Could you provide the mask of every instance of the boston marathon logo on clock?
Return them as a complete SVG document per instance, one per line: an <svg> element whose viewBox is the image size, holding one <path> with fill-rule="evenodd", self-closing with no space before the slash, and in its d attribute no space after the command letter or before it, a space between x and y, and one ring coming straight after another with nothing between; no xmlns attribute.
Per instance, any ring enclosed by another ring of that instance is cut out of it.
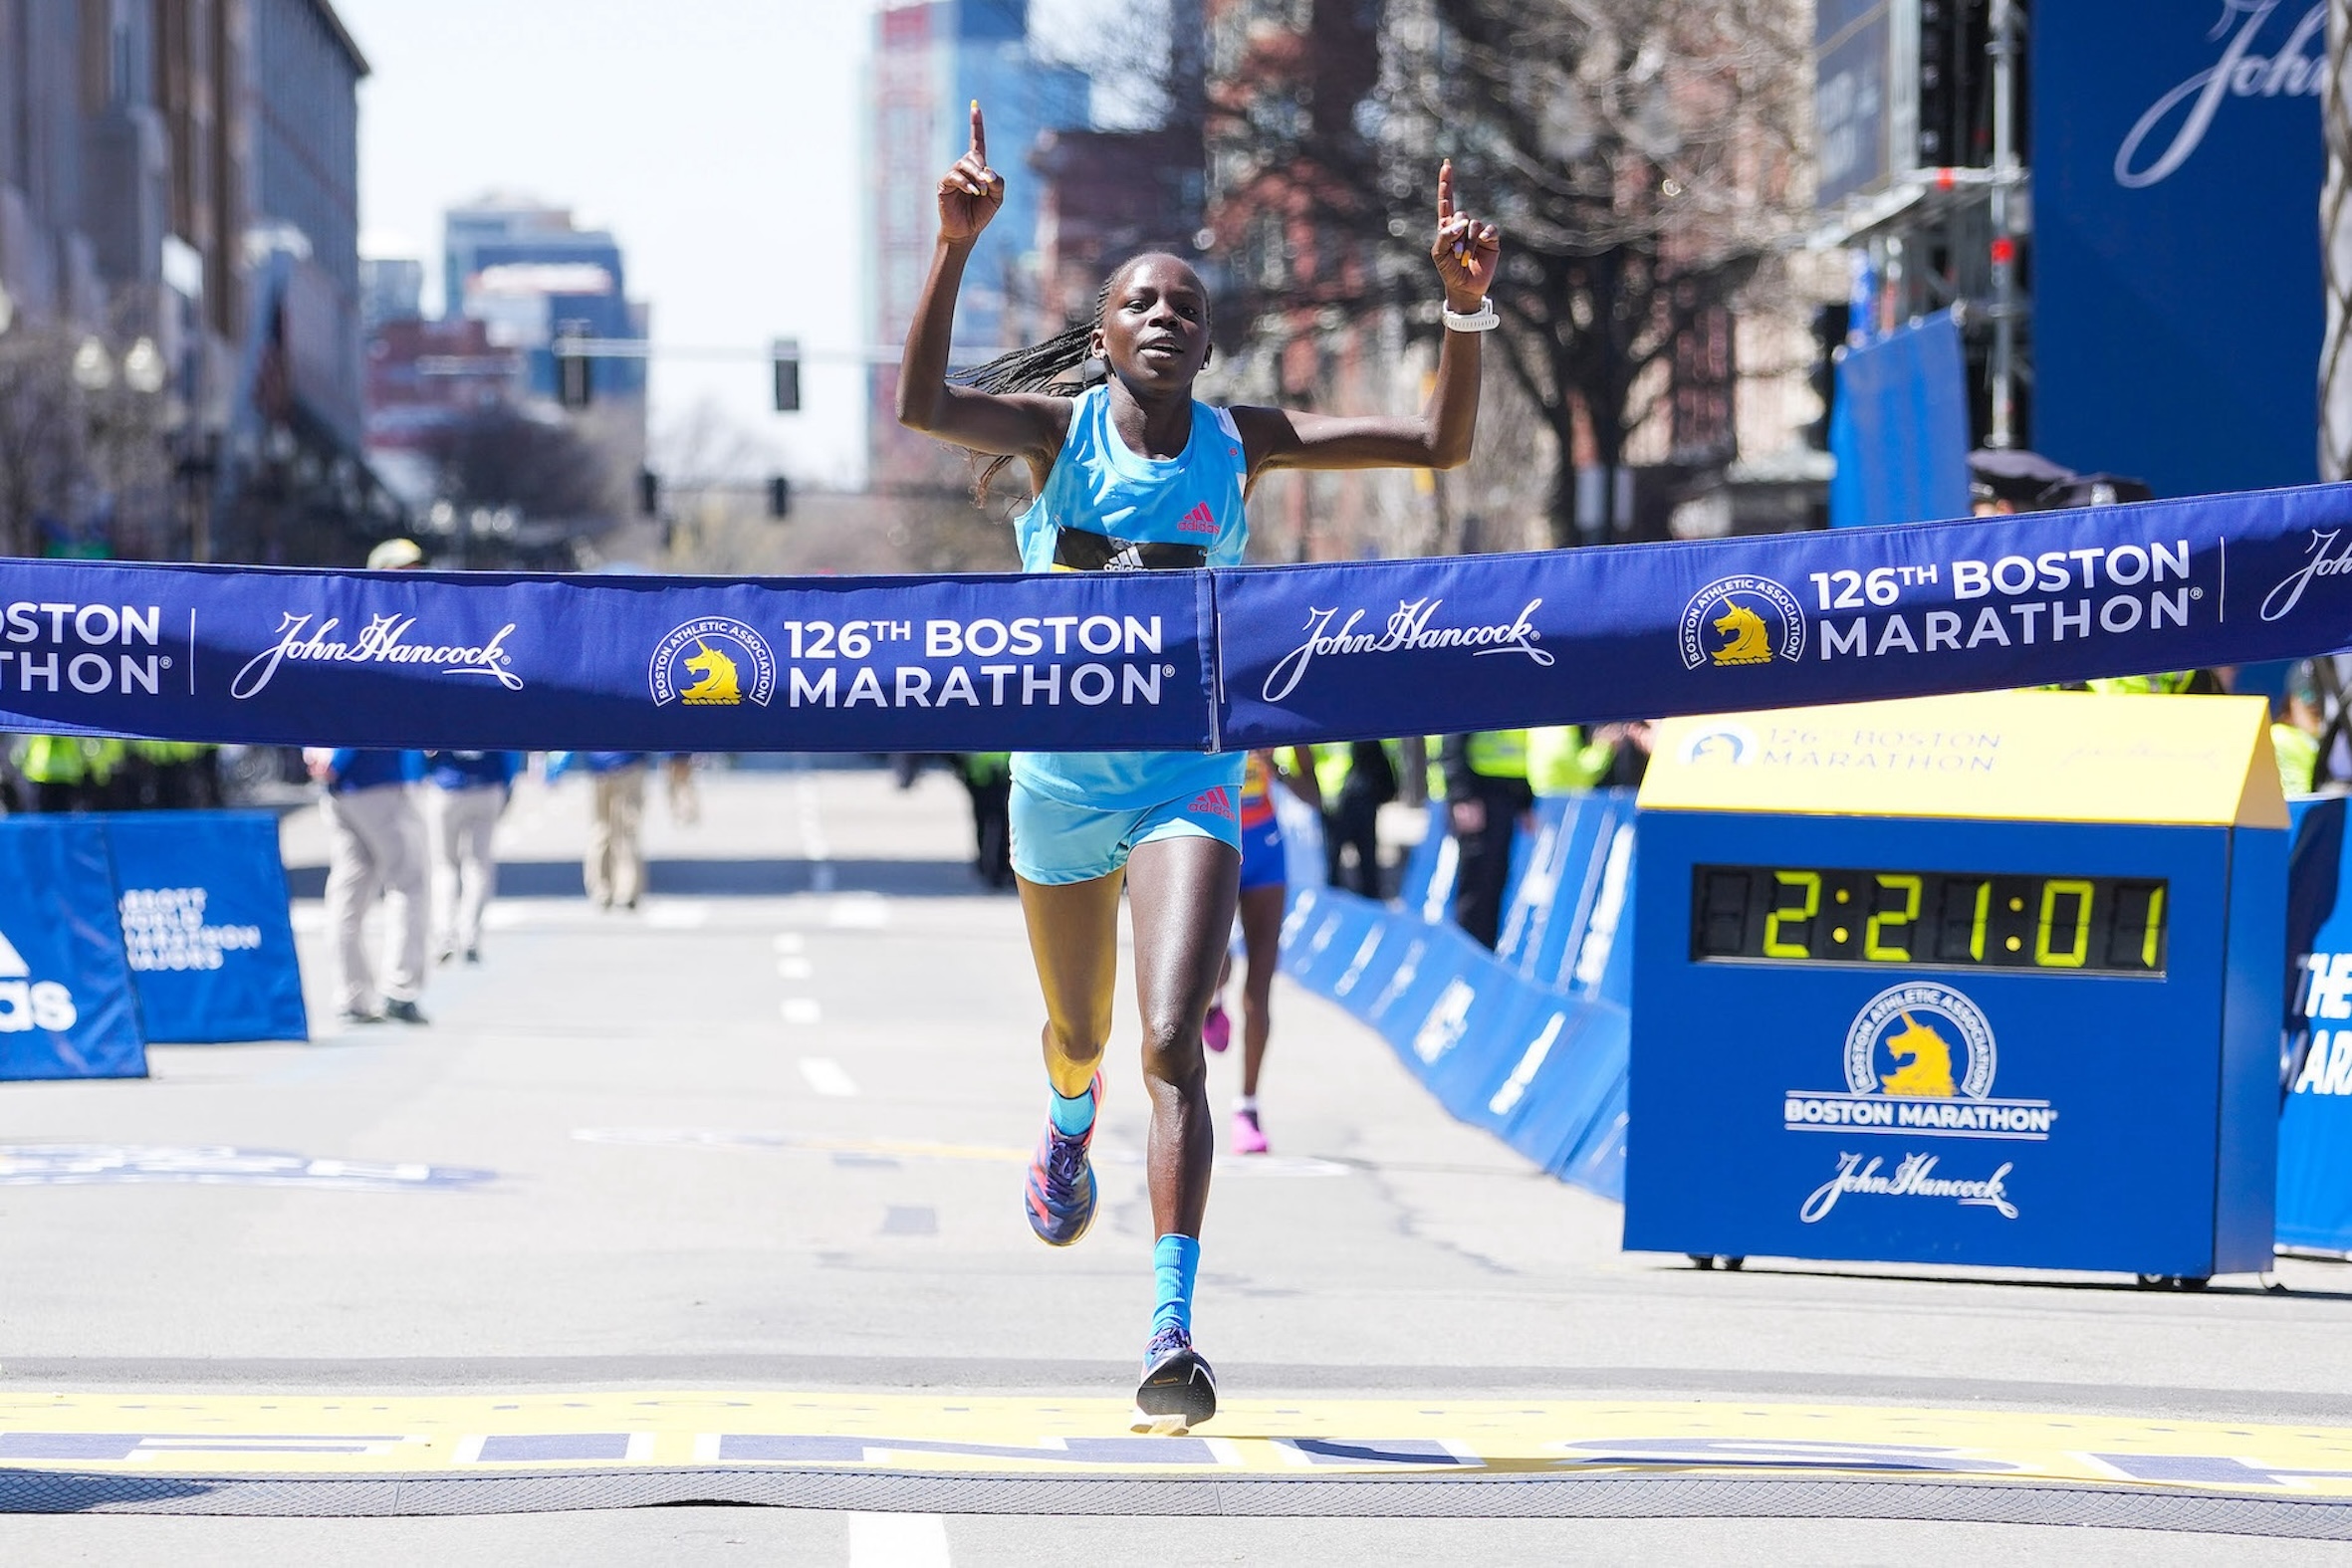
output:
<svg viewBox="0 0 2352 1568"><path fill-rule="evenodd" d="M1991 1021L1973 1000L1955 988L1931 981L1910 981L1884 989L1863 1007L1848 1029L1844 1052L1845 1091L1788 1090L1784 1098L1785 1130L2046 1142L2058 1114L2047 1101L1997 1098L1992 1095L1998 1055Z"/></svg>
<svg viewBox="0 0 2352 1568"><path fill-rule="evenodd" d="M1776 660L1795 661L1802 656L1807 628L1799 601L1784 585L1770 578L1742 574L1717 579L1698 590L1689 600L1681 618L1679 639L1682 659L1688 669L1767 665Z"/></svg>

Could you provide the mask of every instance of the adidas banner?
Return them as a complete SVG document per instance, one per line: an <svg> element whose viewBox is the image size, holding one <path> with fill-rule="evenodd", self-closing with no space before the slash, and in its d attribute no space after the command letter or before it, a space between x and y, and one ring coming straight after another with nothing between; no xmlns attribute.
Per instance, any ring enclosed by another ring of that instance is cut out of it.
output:
<svg viewBox="0 0 2352 1568"><path fill-rule="evenodd" d="M114 895L105 827L91 817L21 817L0 821L0 1080L144 1076L147 1069Z"/></svg>
<svg viewBox="0 0 2352 1568"><path fill-rule="evenodd" d="M0 563L0 728L257 743L491 749L815 752L1228 748L1776 707L2010 687L2308 655L2352 646L2352 486L2340 485L1968 522L1544 554L1206 571L1111 571L993 576L753 580L340 572L16 560Z"/></svg>

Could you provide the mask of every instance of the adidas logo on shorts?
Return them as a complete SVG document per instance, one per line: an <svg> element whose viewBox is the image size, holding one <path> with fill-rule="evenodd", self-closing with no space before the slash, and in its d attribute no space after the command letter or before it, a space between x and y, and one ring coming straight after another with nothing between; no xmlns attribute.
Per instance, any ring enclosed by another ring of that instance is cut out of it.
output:
<svg viewBox="0 0 2352 1568"><path fill-rule="evenodd" d="M1229 790L1222 785L1199 792L1187 807L1187 814L1203 814L1235 819L1236 813Z"/></svg>

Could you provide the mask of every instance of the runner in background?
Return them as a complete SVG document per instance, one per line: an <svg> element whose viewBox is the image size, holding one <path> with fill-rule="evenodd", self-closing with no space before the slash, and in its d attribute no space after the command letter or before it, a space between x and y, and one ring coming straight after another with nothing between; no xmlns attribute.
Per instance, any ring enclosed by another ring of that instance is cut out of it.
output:
<svg viewBox="0 0 2352 1568"><path fill-rule="evenodd" d="M1279 771L1272 751L1248 753L1240 802L1242 853L1238 919L1244 948L1242 1091L1234 1106L1229 1145L1238 1155L1265 1154L1270 1147L1262 1126L1257 1096L1264 1058L1271 1031L1271 992L1280 961L1280 935L1287 907L1286 845L1273 792L1275 779L1309 806L1322 807L1314 759L1306 747L1293 747L1289 772ZM1221 999L1232 970L1232 953L1229 945L1203 1028L1203 1041L1211 1051L1223 1053L1230 1043L1232 1025Z"/></svg>
<svg viewBox="0 0 2352 1568"><path fill-rule="evenodd" d="M1036 498L1015 527L1026 570L1106 570L1239 564L1246 542L1245 498L1256 477L1276 469L1452 468L1467 460L1474 442L1481 377L1480 336L1501 321L1487 297L1501 250L1496 226L1455 213L1451 166L1439 169L1432 258L1445 294L1441 345L1426 407L1416 416L1351 418L1266 407L1219 408L1196 400L1195 383L1211 357L1210 292L1190 264L1164 253L1132 257L1106 278L1089 322L947 380L955 302L972 248L1004 202L1004 178L987 163L983 117L972 104L970 148L938 182L938 240L906 339L896 397L900 423L996 459L981 472L979 500L996 472L1019 460ZM1214 1144L1201 1031L1239 897L1241 759L1227 753L1018 753L1013 760L1013 861L1049 1019L1042 1038L1051 1095L1048 1120L1025 1190L1031 1228L1051 1245L1074 1243L1094 1218L1097 1192L1089 1157L1116 977L1122 887L1129 897L1151 1124L1146 1166L1154 1233L1155 1304L1136 1401L1136 1430L1181 1432L1216 1413L1215 1374L1191 1342L1192 1306Z"/></svg>

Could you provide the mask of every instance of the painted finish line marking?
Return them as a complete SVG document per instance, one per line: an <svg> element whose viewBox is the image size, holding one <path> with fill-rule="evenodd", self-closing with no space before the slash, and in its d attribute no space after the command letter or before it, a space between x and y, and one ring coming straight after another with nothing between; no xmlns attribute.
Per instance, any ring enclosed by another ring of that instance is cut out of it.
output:
<svg viewBox="0 0 2352 1568"><path fill-rule="evenodd" d="M779 1131L684 1128L578 1128L571 1134L576 1141L640 1146L771 1149L831 1154L854 1154L896 1159L967 1161L1026 1165L1034 1152L1027 1148L917 1140L805 1136ZM1218 1170L1226 1176L1337 1178L1352 1174L1352 1167L1329 1160L1269 1155L1220 1157ZM1095 1144L1092 1156L1105 1166L1141 1166L1144 1156L1137 1150L1103 1142ZM809 1072L809 1059L803 1059L803 1072L821 1092L826 1092Z"/></svg>
<svg viewBox="0 0 2352 1568"><path fill-rule="evenodd" d="M712 1391L436 1396L96 1395L67 1393L0 1399L0 1465L149 1473L296 1476L494 1472L501 1468L765 1466L1016 1475L1290 1476L1364 1474L1810 1475L1891 1480L2126 1484L2173 1492L2246 1492L2352 1505L2352 1430L2004 1412L1666 1401L1233 1401L1206 1432L1182 1439L1131 1436L1125 1400L978 1397L950 1403L935 1396Z"/></svg>
<svg viewBox="0 0 2352 1568"><path fill-rule="evenodd" d="M68 1145L0 1146L0 1186L182 1183L287 1187L340 1191L409 1191L466 1188L496 1179L493 1171L409 1162L349 1161L224 1146Z"/></svg>

